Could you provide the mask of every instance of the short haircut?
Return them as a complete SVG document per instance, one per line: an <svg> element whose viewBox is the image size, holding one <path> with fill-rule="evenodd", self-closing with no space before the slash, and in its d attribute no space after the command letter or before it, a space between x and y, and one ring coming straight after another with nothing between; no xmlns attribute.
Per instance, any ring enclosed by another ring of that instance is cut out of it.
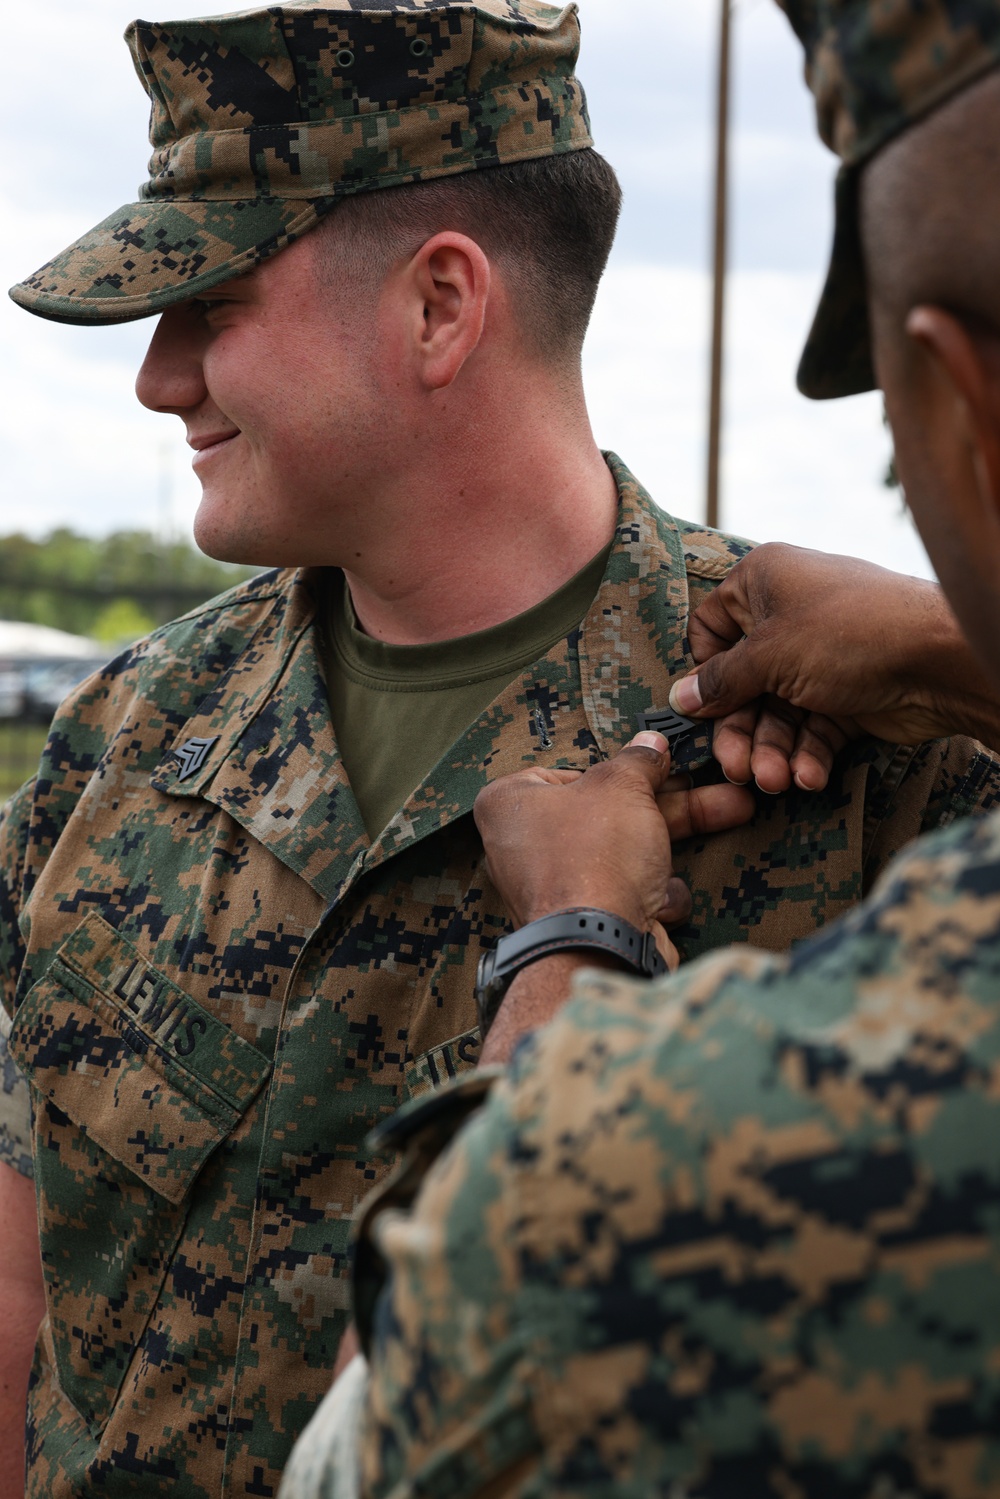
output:
<svg viewBox="0 0 1000 1499"><path fill-rule="evenodd" d="M614 239L623 197L614 169L594 150L585 150L464 173L451 177L359 194L343 201L319 230L331 234L329 259L342 259L345 252L363 274L382 280L392 265L413 253L435 234L449 229L472 237L498 266L510 290L527 344L539 356L559 362L578 357Z"/></svg>

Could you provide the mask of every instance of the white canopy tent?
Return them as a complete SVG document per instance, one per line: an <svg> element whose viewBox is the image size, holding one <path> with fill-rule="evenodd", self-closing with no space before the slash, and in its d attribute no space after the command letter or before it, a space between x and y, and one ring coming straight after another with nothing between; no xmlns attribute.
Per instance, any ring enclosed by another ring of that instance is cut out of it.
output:
<svg viewBox="0 0 1000 1499"><path fill-rule="evenodd" d="M19 662L36 662L49 659L63 661L101 657L106 651L97 641L45 626L13 621L0 621L0 662L11 664Z"/></svg>

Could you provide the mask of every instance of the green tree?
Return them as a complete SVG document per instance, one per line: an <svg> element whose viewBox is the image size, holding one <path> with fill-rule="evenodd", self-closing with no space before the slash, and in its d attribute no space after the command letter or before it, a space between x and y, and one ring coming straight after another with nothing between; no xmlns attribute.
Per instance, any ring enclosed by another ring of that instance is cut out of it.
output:
<svg viewBox="0 0 1000 1499"><path fill-rule="evenodd" d="M127 646L150 632L155 626L155 622L129 598L119 598L107 605L96 618L89 632L94 639L109 646Z"/></svg>
<svg viewBox="0 0 1000 1499"><path fill-rule="evenodd" d="M0 538L0 618L43 624L92 637L111 628L107 618L120 623L125 634L131 633L133 624L142 619L140 633L194 607L255 574L256 569L216 562L182 541L165 543L147 531L122 531L101 539L83 536L62 527L40 540L17 533ZM108 616L109 608L131 606L132 615Z"/></svg>

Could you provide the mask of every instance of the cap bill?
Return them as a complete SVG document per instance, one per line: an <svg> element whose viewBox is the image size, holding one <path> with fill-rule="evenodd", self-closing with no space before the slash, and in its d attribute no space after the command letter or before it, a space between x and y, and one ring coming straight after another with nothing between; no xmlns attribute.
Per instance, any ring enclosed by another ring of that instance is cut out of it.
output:
<svg viewBox="0 0 1000 1499"><path fill-rule="evenodd" d="M45 319L79 325L108 324L146 318L248 271L313 228L335 203L333 198L305 201L267 199L238 201L135 202L122 207L31 276L11 288L10 295L18 305Z"/></svg>
<svg viewBox="0 0 1000 1499"><path fill-rule="evenodd" d="M798 369L797 382L799 390L809 398L821 400L865 392L877 388L871 353L866 287L858 211L859 170L843 167L837 177L835 196L835 234L827 278Z"/></svg>

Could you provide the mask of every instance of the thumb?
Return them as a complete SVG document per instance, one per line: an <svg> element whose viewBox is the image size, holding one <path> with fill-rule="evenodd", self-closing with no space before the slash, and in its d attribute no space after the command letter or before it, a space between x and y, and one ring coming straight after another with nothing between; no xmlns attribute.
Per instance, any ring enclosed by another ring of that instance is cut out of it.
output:
<svg viewBox="0 0 1000 1499"><path fill-rule="evenodd" d="M780 685L776 679L772 652L768 650L761 632L756 632L730 648L714 656L688 675L673 684L669 696L669 705L677 712L688 717L718 717L733 712L765 694L780 693Z"/></svg>
<svg viewBox="0 0 1000 1499"><path fill-rule="evenodd" d="M671 773L671 759L669 743L663 734L653 731L642 731L608 763L608 769L619 765L624 766L645 780L654 794L659 793L665 785Z"/></svg>

